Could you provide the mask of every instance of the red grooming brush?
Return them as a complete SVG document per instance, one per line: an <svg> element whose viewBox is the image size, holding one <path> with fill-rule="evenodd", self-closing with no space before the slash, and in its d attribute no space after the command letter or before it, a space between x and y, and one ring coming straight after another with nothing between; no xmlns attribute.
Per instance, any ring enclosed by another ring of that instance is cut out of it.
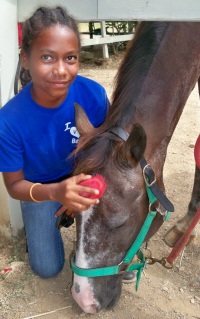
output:
<svg viewBox="0 0 200 319"><path fill-rule="evenodd" d="M93 199L102 197L102 196L104 193L107 186L107 183L105 179L102 175L96 174L96 175L89 179L81 182L78 184L81 185L93 188L99 190L99 194L98 195L84 192L79 192L79 195L85 197Z"/></svg>
<svg viewBox="0 0 200 319"><path fill-rule="evenodd" d="M194 155L197 167L200 169L200 134L195 144L194 151Z"/></svg>

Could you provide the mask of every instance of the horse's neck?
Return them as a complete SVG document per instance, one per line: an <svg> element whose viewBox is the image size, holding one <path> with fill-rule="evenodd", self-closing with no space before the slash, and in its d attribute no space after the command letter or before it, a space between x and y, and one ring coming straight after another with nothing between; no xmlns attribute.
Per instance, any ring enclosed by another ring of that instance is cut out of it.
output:
<svg viewBox="0 0 200 319"><path fill-rule="evenodd" d="M200 73L200 45L199 41L200 35L200 24L196 23L171 23L163 39L150 67L146 76L140 85L140 89L134 99L134 108L131 121L127 115L126 122L126 126L130 127L134 121L143 126L147 134L149 151L151 147L155 149L155 146L161 144L166 140L166 147L169 142L190 93L194 87Z"/></svg>

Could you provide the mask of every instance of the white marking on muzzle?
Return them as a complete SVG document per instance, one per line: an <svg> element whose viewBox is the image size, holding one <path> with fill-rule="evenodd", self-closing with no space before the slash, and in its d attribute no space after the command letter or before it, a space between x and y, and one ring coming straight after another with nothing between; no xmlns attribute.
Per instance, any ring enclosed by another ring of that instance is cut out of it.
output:
<svg viewBox="0 0 200 319"><path fill-rule="evenodd" d="M84 251L84 243L85 229L84 231L85 223L87 222L91 215L93 211L92 207L91 209L90 207L87 211L81 212L82 219L81 224L81 230L79 247L77 251L76 252L76 263L75 261L76 266L83 268L88 268L87 258L86 257Z"/></svg>
<svg viewBox="0 0 200 319"><path fill-rule="evenodd" d="M84 312L93 314L96 313L96 310L98 306L98 302L94 299L94 294L92 286L91 286L87 277L82 277L75 274L74 273L74 277L73 284L71 292L74 299ZM91 208L84 212L81 212L82 216L81 228L80 232L80 241L78 250L76 252L76 257L75 264L77 267L84 268L88 269L88 263L84 250L85 225L94 210Z"/></svg>

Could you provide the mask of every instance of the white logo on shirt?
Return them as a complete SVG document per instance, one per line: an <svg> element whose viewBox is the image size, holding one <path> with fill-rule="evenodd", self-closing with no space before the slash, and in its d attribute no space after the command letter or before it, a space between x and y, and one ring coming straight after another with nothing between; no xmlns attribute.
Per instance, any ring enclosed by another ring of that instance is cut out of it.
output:
<svg viewBox="0 0 200 319"><path fill-rule="evenodd" d="M77 127L71 126L73 127L68 126L72 123L71 122L67 122L66 124L65 122L65 129L64 131L70 130L70 134L75 137L77 138L72 138L72 144L78 143L80 135L76 128Z"/></svg>
<svg viewBox="0 0 200 319"><path fill-rule="evenodd" d="M71 125L71 122L69 122L65 124L66 127L64 131L66 131L70 129L69 126L70 123Z"/></svg>

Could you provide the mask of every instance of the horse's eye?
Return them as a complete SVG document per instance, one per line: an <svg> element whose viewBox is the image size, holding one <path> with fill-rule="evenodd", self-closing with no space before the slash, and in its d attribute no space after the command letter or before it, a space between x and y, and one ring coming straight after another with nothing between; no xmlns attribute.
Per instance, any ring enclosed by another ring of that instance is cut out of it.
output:
<svg viewBox="0 0 200 319"><path fill-rule="evenodd" d="M123 215L123 213L118 213L116 212L114 213L109 216L108 223L109 227L113 229L116 228L122 227L127 221L129 217L129 213L125 213L125 211Z"/></svg>

